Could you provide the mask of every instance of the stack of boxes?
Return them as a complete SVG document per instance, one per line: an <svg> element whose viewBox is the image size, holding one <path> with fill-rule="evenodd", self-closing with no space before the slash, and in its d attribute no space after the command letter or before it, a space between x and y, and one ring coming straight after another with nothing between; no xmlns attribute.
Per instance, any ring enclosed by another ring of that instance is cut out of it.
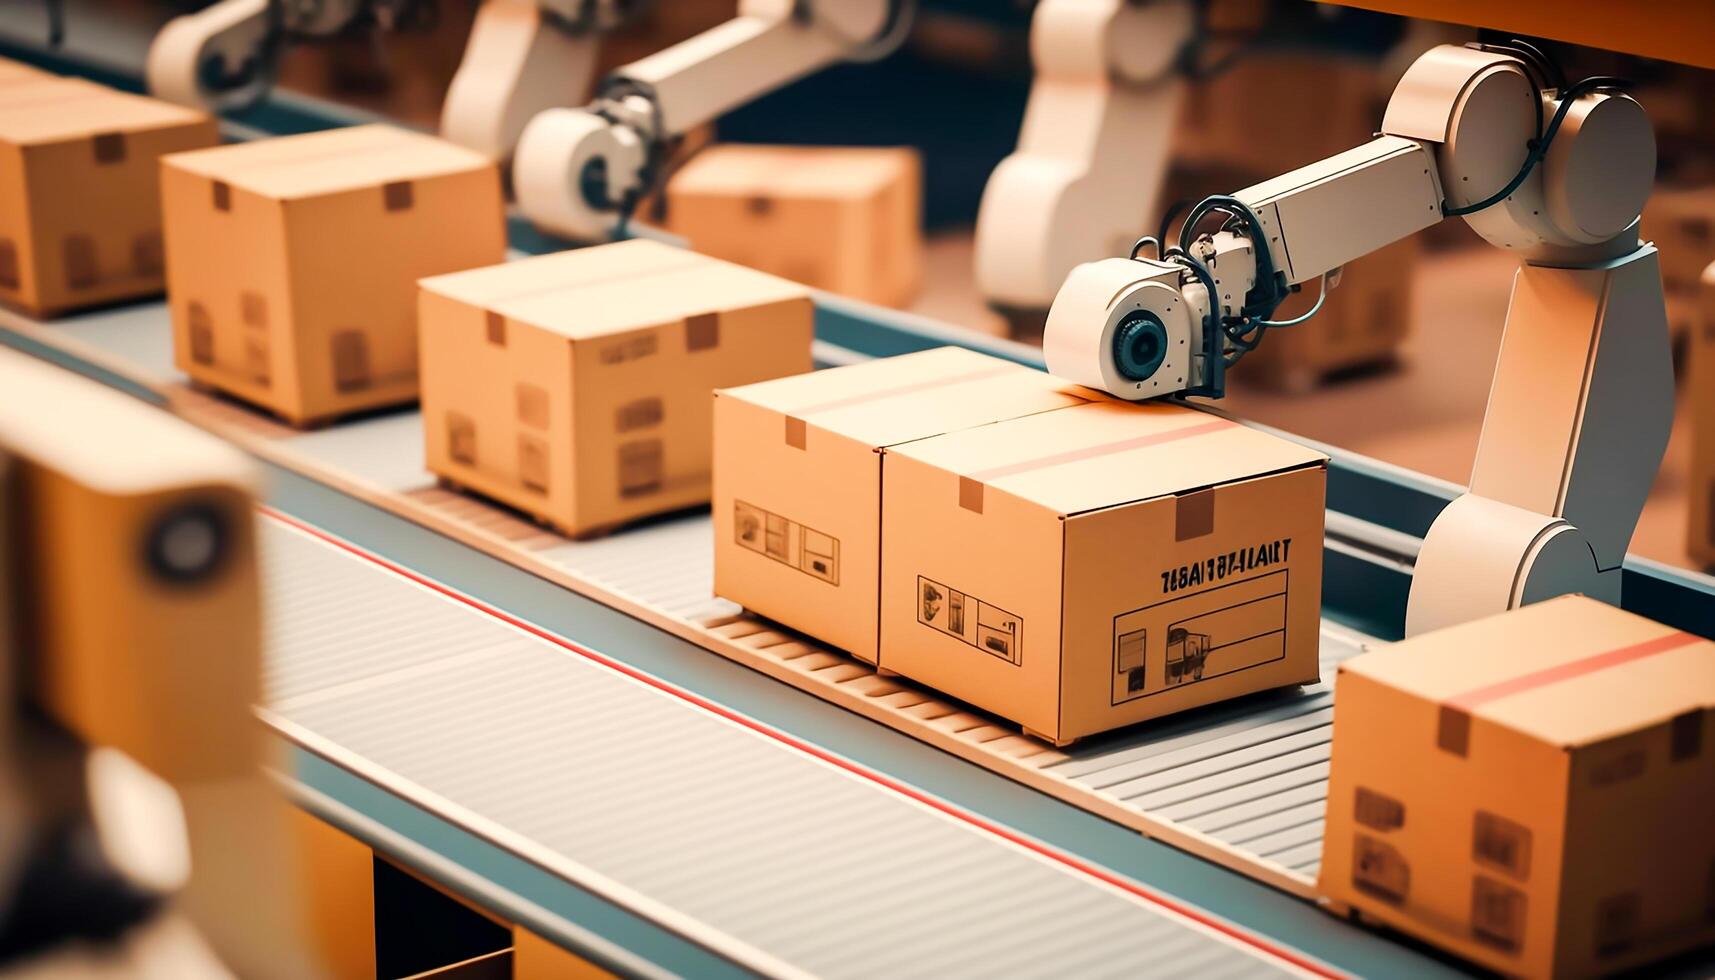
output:
<svg viewBox="0 0 1715 980"><path fill-rule="evenodd" d="M268 410L295 425L311 425L354 412L407 403L417 399L417 279L501 262L505 255L504 201L497 165L474 152L431 137L379 124L238 144L169 156L163 162L163 199L176 365L193 379Z"/></svg>
<svg viewBox="0 0 1715 980"><path fill-rule="evenodd" d="M704 150L679 170L667 186L668 227L699 251L784 277L813 287L887 306L907 306L920 291L923 247L921 228L921 164L916 151L903 148L850 148L723 144Z"/></svg>
<svg viewBox="0 0 1715 980"><path fill-rule="evenodd" d="M155 294L162 290L164 265L158 162L162 155L218 143L216 121L204 113L117 91L90 82L50 76L20 65L0 64L0 301L46 317L78 308Z"/></svg>
<svg viewBox="0 0 1715 980"><path fill-rule="evenodd" d="M1339 672L1325 841L1318 888L1324 895L1502 974L1529 976L1594 976L1625 970L1715 941L1715 644L1575 595L1430 633L1345 662Z"/></svg>
<svg viewBox="0 0 1715 980"><path fill-rule="evenodd" d="M1325 457L1298 445L1185 405L1122 403L970 352L946 349L721 392L716 397L716 593L873 663L1020 724L1026 731L1057 744L1244 693L1317 680Z"/></svg>

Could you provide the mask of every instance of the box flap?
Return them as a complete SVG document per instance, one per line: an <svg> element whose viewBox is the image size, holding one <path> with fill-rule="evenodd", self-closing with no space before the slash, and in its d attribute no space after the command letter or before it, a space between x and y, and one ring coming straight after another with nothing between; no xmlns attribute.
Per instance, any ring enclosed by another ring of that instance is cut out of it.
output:
<svg viewBox="0 0 1715 980"><path fill-rule="evenodd" d="M1324 463L1327 457L1306 447L1196 408L1160 402L1132 403L1107 400L956 432L900 447L896 452L1068 515L1230 482L1286 469Z"/></svg>
<svg viewBox="0 0 1715 980"><path fill-rule="evenodd" d="M79 79L40 76L0 86L0 142L24 146L87 138L100 134L143 132L173 126L196 124L210 119L205 113L149 98L125 93Z"/></svg>
<svg viewBox="0 0 1715 980"><path fill-rule="evenodd" d="M778 277L648 239L634 240L559 252L420 280L422 289L576 340L676 322L697 314L749 307L795 299L809 300L809 289Z"/></svg>
<svg viewBox="0 0 1715 980"><path fill-rule="evenodd" d="M1584 596L1568 596L1417 636L1345 662L1340 668L1442 704L1444 713L1475 715L1559 746L1574 747L1655 725L1687 712L1715 708L1715 644Z"/></svg>
<svg viewBox="0 0 1715 980"><path fill-rule="evenodd" d="M728 195L737 197L806 198L862 198L876 194L898 180L903 169L915 175L919 168L914 151L906 148L788 146L739 144L721 144L702 151L672 177L669 193Z"/></svg>
<svg viewBox="0 0 1715 980"><path fill-rule="evenodd" d="M480 154L444 140L392 126L375 124L239 143L168 155L162 159L170 166L276 199L303 198L400 182L418 180L494 167L494 163Z"/></svg>
<svg viewBox="0 0 1715 980"><path fill-rule="evenodd" d="M1103 396L1028 367L963 348L943 347L725 390L719 394L763 407L879 449L1000 419L1077 405Z"/></svg>

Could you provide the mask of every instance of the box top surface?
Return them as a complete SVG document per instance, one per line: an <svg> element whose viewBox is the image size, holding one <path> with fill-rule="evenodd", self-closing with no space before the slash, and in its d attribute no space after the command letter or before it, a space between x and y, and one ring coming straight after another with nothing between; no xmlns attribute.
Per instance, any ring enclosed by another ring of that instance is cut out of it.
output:
<svg viewBox="0 0 1715 980"><path fill-rule="evenodd" d="M944 347L731 388L717 394L784 414L879 449L1005 418L1081 404L1101 396L1037 370L963 348Z"/></svg>
<svg viewBox="0 0 1715 980"><path fill-rule="evenodd" d="M1587 597L1567 596L1417 636L1344 662L1340 669L1506 726L1557 746L1576 747L1652 726L1691 710L1715 708L1715 644Z"/></svg>
<svg viewBox="0 0 1715 980"><path fill-rule="evenodd" d="M1326 463L1326 455L1214 414L1181 405L1102 400L1075 407L993 423L908 444L892 451L1033 502L1066 516L1250 478L1283 470Z"/></svg>
<svg viewBox="0 0 1715 980"><path fill-rule="evenodd" d="M681 168L670 180L669 194L707 194L774 197L861 198L877 194L906 175L914 179L919 170L917 154L907 147L837 147L722 144L705 149Z"/></svg>
<svg viewBox="0 0 1715 980"><path fill-rule="evenodd" d="M758 271L648 239L633 240L546 254L481 268L425 278L419 284L426 291L504 316L511 320L577 340L675 323L693 315L728 311L794 299L810 300L807 287Z"/></svg>
<svg viewBox="0 0 1715 980"><path fill-rule="evenodd" d="M157 100L122 92L84 80L38 75L0 84L0 142L23 146L37 145L91 137L98 134L131 133L210 122L206 113Z"/></svg>
<svg viewBox="0 0 1715 980"><path fill-rule="evenodd" d="M0 413L0 445L19 459L44 465L102 493L117 496L143 495L178 487L223 484L252 489L255 483L253 466L239 450L185 422L129 396L21 354L0 350L0 391L5 391L8 404L35 408Z"/></svg>
<svg viewBox="0 0 1715 980"><path fill-rule="evenodd" d="M162 159L173 168L221 181L260 195L281 200L305 198L405 181L421 180L495 167L491 160L473 151L438 138L383 124L374 124L244 142L168 155Z"/></svg>

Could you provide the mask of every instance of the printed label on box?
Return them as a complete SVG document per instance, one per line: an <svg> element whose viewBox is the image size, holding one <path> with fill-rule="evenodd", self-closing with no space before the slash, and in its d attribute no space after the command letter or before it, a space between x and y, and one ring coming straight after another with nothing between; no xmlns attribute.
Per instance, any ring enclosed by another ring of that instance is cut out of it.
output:
<svg viewBox="0 0 1715 980"><path fill-rule="evenodd" d="M781 516L742 501L734 501L734 539L737 544L835 586L839 586L839 540Z"/></svg>
<svg viewBox="0 0 1715 980"><path fill-rule="evenodd" d="M964 642L988 654L1016 666L1022 663L1022 618L941 583L918 576L918 622Z"/></svg>
<svg viewBox="0 0 1715 980"><path fill-rule="evenodd" d="M1111 704L1115 705L1283 659L1285 650L1289 573L1284 570L1194 592L1176 594L1173 598L1114 617L1114 667Z"/></svg>

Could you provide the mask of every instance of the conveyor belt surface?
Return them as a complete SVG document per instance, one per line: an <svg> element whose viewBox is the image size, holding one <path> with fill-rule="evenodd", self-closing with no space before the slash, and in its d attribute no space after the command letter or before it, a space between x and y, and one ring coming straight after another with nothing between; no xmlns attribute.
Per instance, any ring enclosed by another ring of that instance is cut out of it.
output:
<svg viewBox="0 0 1715 980"><path fill-rule="evenodd" d="M962 816L576 651L525 630L294 528L269 520L263 539L270 628L267 718L287 737L387 788L424 801L473 832L678 930L749 968L777 975L866 976L1250 976L1299 972L1314 963L1088 870L1075 860L1010 839Z"/></svg>

